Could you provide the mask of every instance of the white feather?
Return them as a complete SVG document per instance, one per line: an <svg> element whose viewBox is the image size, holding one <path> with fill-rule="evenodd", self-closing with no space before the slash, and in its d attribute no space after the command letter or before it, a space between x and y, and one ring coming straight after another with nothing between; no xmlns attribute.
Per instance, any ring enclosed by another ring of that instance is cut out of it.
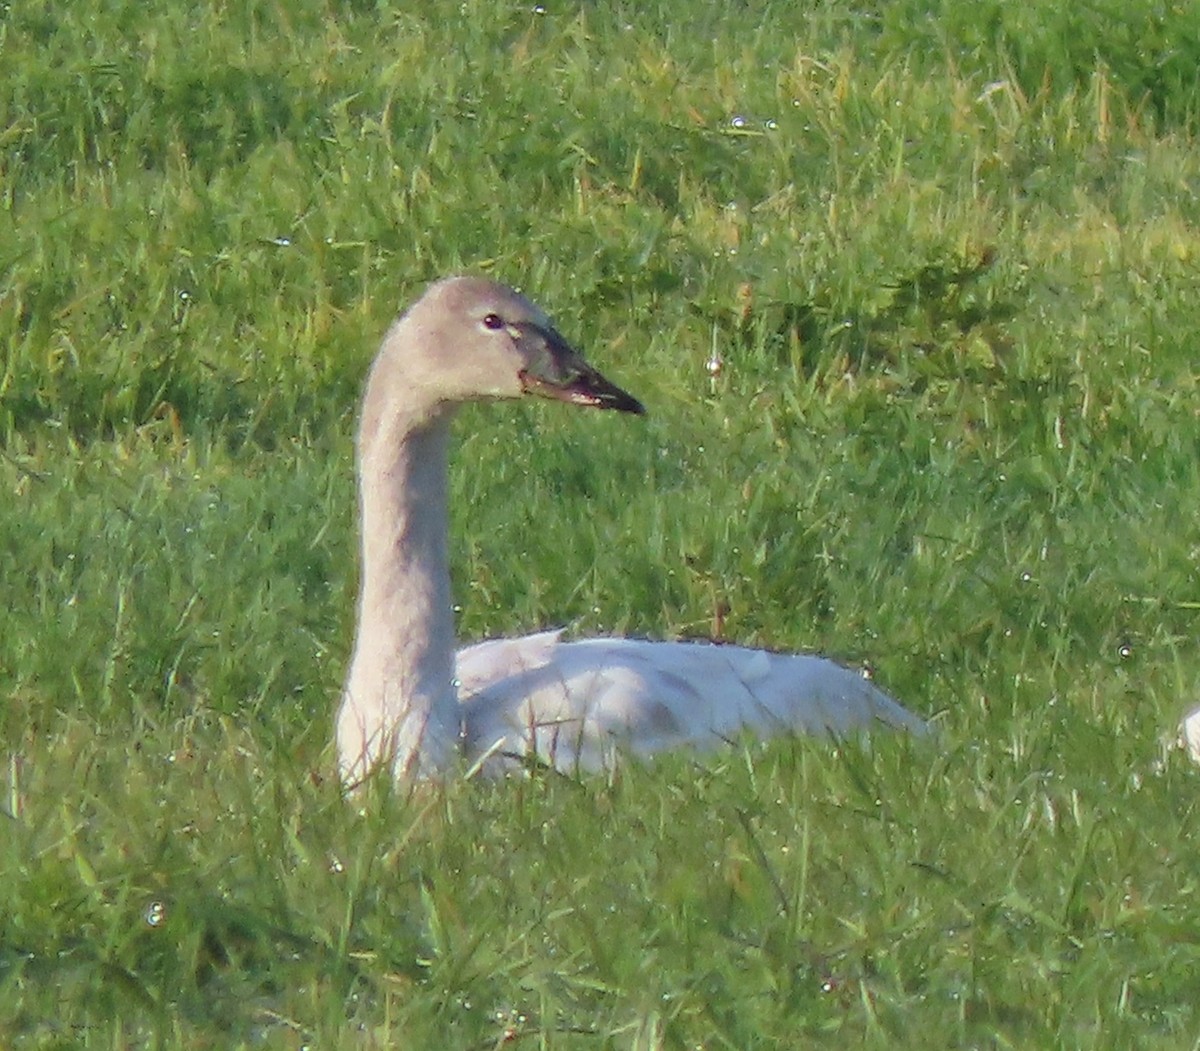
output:
<svg viewBox="0 0 1200 1051"><path fill-rule="evenodd" d="M922 734L926 726L863 677L831 661L814 656L771 653L729 645L599 638L563 643L554 630L517 639L488 641L463 649L457 655L458 682L468 754L510 759L534 753L561 769L594 769L608 765L622 752L647 757L674 747L708 749L748 733L764 737L784 732L838 736L872 727L899 728Z"/></svg>

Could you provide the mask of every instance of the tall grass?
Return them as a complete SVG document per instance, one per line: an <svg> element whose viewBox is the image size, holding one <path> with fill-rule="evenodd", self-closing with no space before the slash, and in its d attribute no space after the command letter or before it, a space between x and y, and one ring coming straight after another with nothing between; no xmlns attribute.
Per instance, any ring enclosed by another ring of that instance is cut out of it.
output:
<svg viewBox="0 0 1200 1051"><path fill-rule="evenodd" d="M652 4L48 3L27 0L0 13L0 391L0 732L5 760L0 828L0 1043L15 1047L673 1047L1194 1047L1200 926L1195 770L1162 743L1199 691L1200 447L1196 358L1198 17L1189 5L887 5ZM879 682L939 726L938 743L774 741L576 780L545 776L341 797L328 748L355 587L351 437L360 378L384 326L430 277L467 268L527 288L602 368L651 406L645 425L543 406L465 411L453 477L455 591L464 638L566 625L573 631L723 637L870 664Z"/></svg>

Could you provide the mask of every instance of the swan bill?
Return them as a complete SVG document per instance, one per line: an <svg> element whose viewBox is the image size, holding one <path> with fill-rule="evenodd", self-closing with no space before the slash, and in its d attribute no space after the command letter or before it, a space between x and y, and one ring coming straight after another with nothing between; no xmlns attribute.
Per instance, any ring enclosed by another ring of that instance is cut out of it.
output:
<svg viewBox="0 0 1200 1051"><path fill-rule="evenodd" d="M589 368L588 372L575 377L565 384L549 384L526 373L522 375L527 392L576 405L614 410L639 415L646 415L646 409L637 399L609 381L598 372Z"/></svg>
<svg viewBox="0 0 1200 1051"><path fill-rule="evenodd" d="M630 394L610 381L591 365L554 329L531 324L512 325L518 332L520 343L530 363L520 374L521 385L526 393L574 404L642 415L646 413L644 406Z"/></svg>

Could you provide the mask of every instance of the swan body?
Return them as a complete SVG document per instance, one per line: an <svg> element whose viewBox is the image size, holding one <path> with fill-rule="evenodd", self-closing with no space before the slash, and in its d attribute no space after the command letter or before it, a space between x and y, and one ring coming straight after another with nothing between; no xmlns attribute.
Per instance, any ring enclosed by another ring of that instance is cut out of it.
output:
<svg viewBox="0 0 1200 1051"><path fill-rule="evenodd" d="M557 630L511 640L493 640L465 648L456 657L467 754L504 760L531 754L561 768L595 769L611 765L622 752L647 757L667 749L687 746L701 751L748 733L764 737L784 732L839 735L878 724L922 732L925 726L860 675L816 656L781 654L730 645L609 638L561 642Z"/></svg>
<svg viewBox="0 0 1200 1051"><path fill-rule="evenodd" d="M829 660L721 645L601 638L563 643L557 631L483 642L455 654L447 547L447 481L450 423L456 407L465 401L538 395L578 404L641 414L641 403L599 374L574 351L535 305L502 284L459 276L435 283L388 331L368 377L357 442L362 544L357 633L336 724L341 777L352 786L385 763L398 779L439 775L466 761L492 773L528 756L567 771L605 767L623 753L649 756L672 747L707 748L747 732L762 736L783 732L839 734L883 725L923 734L926 725L861 676Z"/></svg>

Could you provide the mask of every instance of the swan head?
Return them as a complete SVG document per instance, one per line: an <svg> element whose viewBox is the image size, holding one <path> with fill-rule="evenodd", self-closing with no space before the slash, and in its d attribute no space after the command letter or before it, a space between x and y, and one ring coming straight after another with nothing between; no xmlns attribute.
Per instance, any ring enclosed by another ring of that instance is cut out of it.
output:
<svg viewBox="0 0 1200 1051"><path fill-rule="evenodd" d="M430 286L388 332L375 367L387 371L409 399L422 395L432 413L468 401L537 395L574 404L641 414L645 411L639 401L601 375L559 334L547 316L529 300L508 287L481 277L446 278Z"/></svg>

